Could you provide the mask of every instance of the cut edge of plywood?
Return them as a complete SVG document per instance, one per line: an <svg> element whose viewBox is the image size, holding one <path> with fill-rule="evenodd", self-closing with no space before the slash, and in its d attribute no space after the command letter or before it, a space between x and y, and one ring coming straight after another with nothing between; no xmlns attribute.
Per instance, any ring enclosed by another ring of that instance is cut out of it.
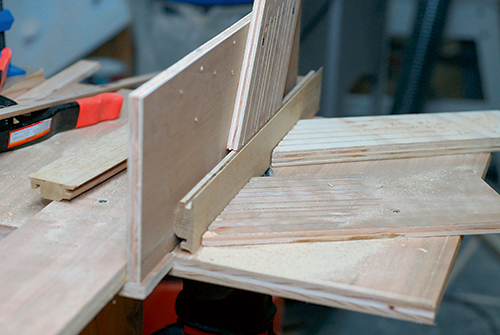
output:
<svg viewBox="0 0 500 335"><path fill-rule="evenodd" d="M259 132L238 152L232 152L227 156L180 201L175 217L175 234L182 239L181 247L193 253L201 244L201 236L210 224L251 177L262 175L270 167L270 157L272 150L282 138L304 114L309 115L312 110L318 111L319 105L321 88L322 68L316 72L312 71L285 97L283 106Z"/></svg>
<svg viewBox="0 0 500 335"><path fill-rule="evenodd" d="M403 295L392 293L388 294L378 290L358 287L346 284L331 282L327 284L321 284L289 278L277 274L273 275L253 272L250 268L243 270L244 266L236 268L229 265L224 265L224 261L211 254L211 262L197 258L206 248L202 247L197 254L192 255L178 248L174 251L175 261L170 275L179 277L268 294L277 295L285 298L328 306L399 319L427 324L433 324L451 269L451 265L447 269L443 279L439 281L435 277L431 278L431 285L440 285L438 294L431 299L426 299L413 297L409 299ZM461 237L450 237L445 240L442 251L447 253L440 255L439 260L445 258L453 264L459 249ZM245 247L250 256L255 247ZM233 247L226 247L228 254ZM308 271L303 268L296 271ZM449 245L452 249L444 247ZM300 244L295 246L300 249Z"/></svg>

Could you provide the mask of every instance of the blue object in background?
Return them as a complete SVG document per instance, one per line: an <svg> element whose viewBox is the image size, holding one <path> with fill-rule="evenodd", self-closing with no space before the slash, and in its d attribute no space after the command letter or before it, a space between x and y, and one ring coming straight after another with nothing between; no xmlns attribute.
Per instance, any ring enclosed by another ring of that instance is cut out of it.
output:
<svg viewBox="0 0 500 335"><path fill-rule="evenodd" d="M171 0L175 2L189 3L195 5L211 6L220 5L233 5L252 4L254 0Z"/></svg>
<svg viewBox="0 0 500 335"><path fill-rule="evenodd" d="M9 64L7 75L9 77L13 76L22 75L26 74L26 71L23 69L18 67L11 64Z"/></svg>
<svg viewBox="0 0 500 335"><path fill-rule="evenodd" d="M10 29L14 21L14 18L10 11L7 9L5 9L0 11L0 32L4 32Z"/></svg>

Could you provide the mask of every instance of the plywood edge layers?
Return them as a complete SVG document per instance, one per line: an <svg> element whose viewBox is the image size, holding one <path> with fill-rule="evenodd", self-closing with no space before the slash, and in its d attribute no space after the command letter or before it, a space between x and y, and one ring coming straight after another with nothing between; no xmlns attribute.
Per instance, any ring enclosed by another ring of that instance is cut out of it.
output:
<svg viewBox="0 0 500 335"><path fill-rule="evenodd" d="M271 151L283 137L304 114L310 114L312 110L318 111L319 107L321 88L322 68L314 74L313 70L285 97L283 106L259 132L238 152L233 152L224 159L199 183L180 202L176 212L174 230L176 235L183 240L180 247L193 253L201 244L201 236L210 224L245 184L253 177L261 175L269 168Z"/></svg>

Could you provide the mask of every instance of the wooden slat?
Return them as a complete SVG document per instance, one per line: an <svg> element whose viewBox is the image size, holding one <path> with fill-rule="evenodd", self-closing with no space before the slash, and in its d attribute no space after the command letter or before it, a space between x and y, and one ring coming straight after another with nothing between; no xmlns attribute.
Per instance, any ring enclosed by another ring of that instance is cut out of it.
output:
<svg viewBox="0 0 500 335"><path fill-rule="evenodd" d="M70 202L53 202L25 224L0 242L0 253L4 256L0 260L0 334L77 334L96 315L117 292L126 280L126 245L127 175L123 173L101 186Z"/></svg>
<svg viewBox="0 0 500 335"><path fill-rule="evenodd" d="M26 68L27 73L25 75L21 75L7 78L6 84L2 87L1 94L11 99L15 99L22 94L26 92L32 88L40 84L45 80L44 73L43 69Z"/></svg>
<svg viewBox="0 0 500 335"><path fill-rule="evenodd" d="M99 62L84 60L80 60L74 64L36 86L24 93L15 98L18 103L34 99L42 99L47 97L58 90L71 84L76 83L92 74L100 68L100 64Z"/></svg>
<svg viewBox="0 0 500 335"><path fill-rule="evenodd" d="M0 184L2 191L0 195L0 224L13 227L20 227L51 202L43 198L38 190L31 189L28 175L33 172L71 153L74 149L82 146L124 125L127 121L128 111L125 107L122 111L119 119L99 123L90 127L75 129L57 134L46 140L27 147L0 154Z"/></svg>
<svg viewBox="0 0 500 335"><path fill-rule="evenodd" d="M115 175L126 168L128 153L128 126L126 125L85 145L44 167L38 171L30 174L29 177L31 181L32 188L36 188L40 187L41 194L46 199L59 201L63 199L70 200Z"/></svg>
<svg viewBox="0 0 500 335"><path fill-rule="evenodd" d="M496 151L500 149L500 111L485 111L483 112L469 112L365 117L306 120L300 121L274 150L272 161L273 166L286 166L397 158Z"/></svg>
<svg viewBox="0 0 500 335"><path fill-rule="evenodd" d="M270 156L273 148L300 118L304 114L315 113L319 108L321 87L322 69L315 73L310 72L287 96L284 100L283 106L279 111L240 151L231 153L225 158L181 200L175 218L175 232L178 237L185 240L181 243L183 249L193 252L200 246L202 235L208 226L224 208L234 196L248 181L252 177L261 175L270 167Z"/></svg>
<svg viewBox="0 0 500 335"><path fill-rule="evenodd" d="M328 175L306 175L295 177L262 177L252 178L211 225L203 237L204 246L234 245L366 239L402 236L435 236L481 234L500 232L500 196L472 171L442 171L435 173L420 171L393 172Z"/></svg>
<svg viewBox="0 0 500 335"><path fill-rule="evenodd" d="M258 0L254 2L252 13L252 21L250 25L238 92L235 104L231 127L231 134L228 141L228 149L238 150L279 110L284 93L292 48L300 6L300 0Z"/></svg>
<svg viewBox="0 0 500 335"><path fill-rule="evenodd" d="M456 236L424 238L402 238L367 240L244 246L201 247L194 255L177 249L172 275L234 287L262 292L313 303L402 319L432 324L436 314L461 238ZM433 172L452 170L471 170L484 177L489 162L490 154L446 156L435 158L423 158L331 164L274 168L275 177L289 177L305 174L339 174L411 170Z"/></svg>
<svg viewBox="0 0 500 335"><path fill-rule="evenodd" d="M38 100L32 100L16 105L0 109L0 119L3 119L36 111L41 109L50 107L55 105L73 101L77 99L83 98L107 92L119 91L119 89L137 86L149 80L157 74L153 73L122 79L108 84L98 85L92 85L75 92L68 93L63 95L54 94L44 99Z"/></svg>
<svg viewBox="0 0 500 335"><path fill-rule="evenodd" d="M131 94L130 154L129 158L131 219L129 255L129 271L130 281L124 290L128 292L146 292L146 287L154 287L150 280L159 280L169 269L168 255L177 243L173 230L174 210L179 200L184 196L227 154L226 145L244 51L250 17L247 16L166 70ZM158 270L158 264L165 265Z"/></svg>

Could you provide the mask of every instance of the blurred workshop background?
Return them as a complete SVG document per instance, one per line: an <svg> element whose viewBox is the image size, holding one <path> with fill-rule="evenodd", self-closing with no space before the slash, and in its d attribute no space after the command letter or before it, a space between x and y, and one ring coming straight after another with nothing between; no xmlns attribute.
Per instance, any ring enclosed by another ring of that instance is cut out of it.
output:
<svg viewBox="0 0 500 335"><path fill-rule="evenodd" d="M500 109L500 1L494 0L303 0L299 75L312 69L325 68L322 102L319 115L327 117L425 112ZM16 19L12 29L6 32L6 45L13 50L13 61L16 65L43 68L47 77L51 76L81 58L93 58L102 61L102 69L91 78L91 82L99 84L131 75L163 70L250 12L252 4L250 0L209 0L187 1L143 0L47 0L42 3L36 0L4 0L4 6L10 10ZM500 334L500 244L497 236L471 237L465 238L434 326L427 326L285 300L282 324L283 334ZM175 297L175 289L169 299L159 298L157 302L145 303L145 326L158 323L159 315ZM486 180L499 191L500 158L496 154Z"/></svg>

